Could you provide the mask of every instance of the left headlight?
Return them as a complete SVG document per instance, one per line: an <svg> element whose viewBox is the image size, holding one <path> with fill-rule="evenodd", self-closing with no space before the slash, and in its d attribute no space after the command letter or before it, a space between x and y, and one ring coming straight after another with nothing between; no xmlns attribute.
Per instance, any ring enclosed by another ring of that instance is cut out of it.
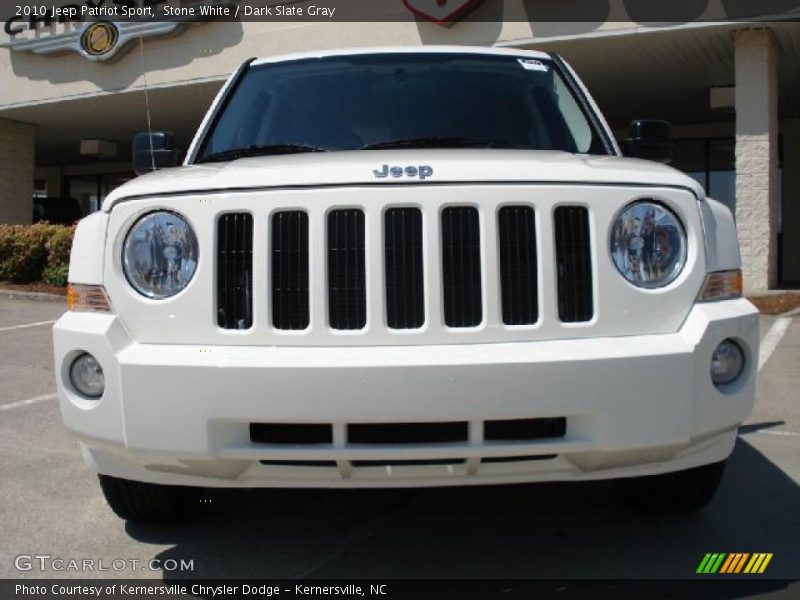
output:
<svg viewBox="0 0 800 600"><path fill-rule="evenodd" d="M615 266L625 279L637 286L645 288L659 288L667 285L677 278L685 266L687 255L687 238L683 227L677 216L668 209L660 204L650 201L641 201L626 206L618 216L611 232L610 251Z"/></svg>
<svg viewBox="0 0 800 600"><path fill-rule="evenodd" d="M177 294L187 286L196 271L198 256L198 246L197 239L191 227L185 219L176 213L165 211L159 211L146 214L134 223L125 238L122 259L124 272L131 286L144 296L154 299L163 299Z"/></svg>

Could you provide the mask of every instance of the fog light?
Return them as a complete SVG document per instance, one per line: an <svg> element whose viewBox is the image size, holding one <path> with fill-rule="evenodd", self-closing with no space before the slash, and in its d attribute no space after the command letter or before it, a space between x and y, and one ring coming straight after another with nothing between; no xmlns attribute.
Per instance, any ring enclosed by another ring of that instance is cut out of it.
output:
<svg viewBox="0 0 800 600"><path fill-rule="evenodd" d="M91 355L87 353L83 353L74 360L70 368L70 378L73 386L78 393L88 398L97 398L101 397L104 391L105 384L103 371L97 360Z"/></svg>
<svg viewBox="0 0 800 600"><path fill-rule="evenodd" d="M713 353L710 369L711 378L715 385L723 385L731 383L740 376L744 368L744 355L742 350L738 344L729 338L721 342Z"/></svg>

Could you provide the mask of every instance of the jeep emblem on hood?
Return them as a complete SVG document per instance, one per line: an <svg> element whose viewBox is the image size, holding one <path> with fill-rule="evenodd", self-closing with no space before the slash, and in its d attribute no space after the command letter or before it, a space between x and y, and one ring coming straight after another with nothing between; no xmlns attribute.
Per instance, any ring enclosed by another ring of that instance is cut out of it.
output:
<svg viewBox="0 0 800 600"><path fill-rule="evenodd" d="M384 164L381 169L372 170L375 178L386 178L390 176L394 178L399 178L404 176L412 178L418 178L423 180L433 175L433 168L427 165L413 166L391 166Z"/></svg>

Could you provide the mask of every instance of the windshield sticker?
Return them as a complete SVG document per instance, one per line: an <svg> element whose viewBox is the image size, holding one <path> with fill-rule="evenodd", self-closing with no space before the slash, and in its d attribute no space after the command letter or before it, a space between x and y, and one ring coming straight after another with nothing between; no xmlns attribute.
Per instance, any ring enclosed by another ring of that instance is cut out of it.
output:
<svg viewBox="0 0 800 600"><path fill-rule="evenodd" d="M532 59L525 59L519 58L518 61L526 70L548 72L550 68L540 61Z"/></svg>

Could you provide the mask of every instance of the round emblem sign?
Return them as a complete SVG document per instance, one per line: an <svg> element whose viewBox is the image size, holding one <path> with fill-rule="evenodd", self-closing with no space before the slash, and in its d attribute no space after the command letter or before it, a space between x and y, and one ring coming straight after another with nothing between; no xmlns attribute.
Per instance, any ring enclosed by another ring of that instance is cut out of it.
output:
<svg viewBox="0 0 800 600"><path fill-rule="evenodd" d="M81 37L81 47L89 56L101 56L111 51L115 46L118 40L119 34L118 30L115 25L109 22L96 22L89 26L83 33Z"/></svg>

